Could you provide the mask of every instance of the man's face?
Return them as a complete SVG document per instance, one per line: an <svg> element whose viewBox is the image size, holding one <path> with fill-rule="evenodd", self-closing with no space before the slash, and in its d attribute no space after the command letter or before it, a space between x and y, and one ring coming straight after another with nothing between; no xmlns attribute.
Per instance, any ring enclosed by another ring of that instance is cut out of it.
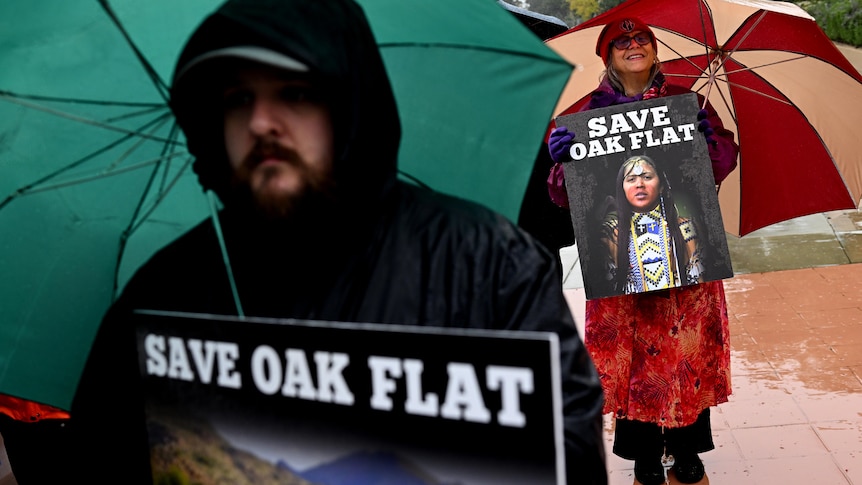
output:
<svg viewBox="0 0 862 485"><path fill-rule="evenodd" d="M623 181L623 188L627 199L631 206L633 211L642 213L651 210L657 204L660 190L660 182L658 176L650 165L642 161L634 163L631 169L627 172Z"/></svg>
<svg viewBox="0 0 862 485"><path fill-rule="evenodd" d="M242 191L247 191L257 206L265 212L279 216L291 215L298 202L315 192L324 192L332 182L333 150L333 131L329 110L323 101L321 94L309 80L294 73L257 64L243 63L229 76L222 93L225 148L233 173L233 185Z"/></svg>

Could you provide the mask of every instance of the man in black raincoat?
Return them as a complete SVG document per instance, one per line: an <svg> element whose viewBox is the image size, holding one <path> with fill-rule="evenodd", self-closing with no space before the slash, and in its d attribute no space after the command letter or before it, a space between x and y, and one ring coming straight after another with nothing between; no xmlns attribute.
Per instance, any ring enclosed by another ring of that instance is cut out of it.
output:
<svg viewBox="0 0 862 485"><path fill-rule="evenodd" d="M203 186L214 191L224 204L219 220L241 307L245 315L299 319L554 332L559 336L562 362L564 436L569 484L607 483L601 425L602 394L597 375L581 341L563 295L557 258L504 218L481 206L399 181L395 177L401 127L394 97L377 45L360 7L351 0L230 0L204 21L185 46L175 69L170 104L196 158L195 170ZM213 222L207 220L158 253L137 272L104 320L95 341L72 408L71 429L80 440L81 464L94 476L127 476L120 483L150 480L146 431L137 380L134 330L125 317L138 308L237 316L237 307Z"/></svg>

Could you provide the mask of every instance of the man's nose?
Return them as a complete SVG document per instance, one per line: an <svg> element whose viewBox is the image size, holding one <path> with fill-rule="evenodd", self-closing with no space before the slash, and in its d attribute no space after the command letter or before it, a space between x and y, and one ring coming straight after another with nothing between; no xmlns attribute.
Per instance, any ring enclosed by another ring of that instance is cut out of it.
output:
<svg viewBox="0 0 862 485"><path fill-rule="evenodd" d="M275 110L273 105L265 100L256 100L253 104L249 121L249 129L251 133L257 136L276 135L280 134L283 130L283 122L280 118Z"/></svg>

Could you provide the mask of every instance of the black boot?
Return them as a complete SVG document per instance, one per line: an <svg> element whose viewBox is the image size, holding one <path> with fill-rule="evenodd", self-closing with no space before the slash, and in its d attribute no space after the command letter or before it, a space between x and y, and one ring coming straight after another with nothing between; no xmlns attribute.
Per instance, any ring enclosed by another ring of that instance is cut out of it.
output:
<svg viewBox="0 0 862 485"><path fill-rule="evenodd" d="M635 460L634 471L636 479L643 485L661 485L666 483L665 471L660 458L655 458L651 459L643 459Z"/></svg>
<svg viewBox="0 0 862 485"><path fill-rule="evenodd" d="M705 474L704 465L696 453L683 453L678 455L674 454L674 464L672 468L677 480L682 483L687 484L697 483L702 480Z"/></svg>

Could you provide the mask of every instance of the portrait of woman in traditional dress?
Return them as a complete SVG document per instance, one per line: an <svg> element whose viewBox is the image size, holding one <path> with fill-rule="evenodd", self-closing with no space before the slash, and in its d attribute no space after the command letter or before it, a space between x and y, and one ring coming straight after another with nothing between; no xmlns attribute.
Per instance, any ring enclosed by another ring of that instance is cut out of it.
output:
<svg viewBox="0 0 862 485"><path fill-rule="evenodd" d="M625 160L618 171L615 196L607 199L600 238L607 250L607 276L616 294L629 294L701 283L704 270L701 260L701 252L694 220L679 216L668 179L651 158L643 155L636 155Z"/></svg>

